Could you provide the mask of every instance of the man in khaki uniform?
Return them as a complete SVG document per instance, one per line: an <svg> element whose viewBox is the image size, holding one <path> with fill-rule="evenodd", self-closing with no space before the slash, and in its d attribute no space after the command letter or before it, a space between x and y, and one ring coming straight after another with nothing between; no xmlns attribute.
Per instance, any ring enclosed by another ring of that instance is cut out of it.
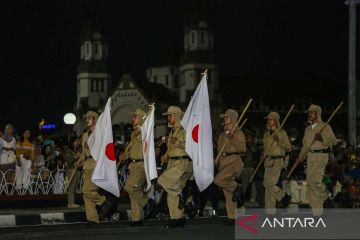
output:
<svg viewBox="0 0 360 240"><path fill-rule="evenodd" d="M303 141L303 145L299 155L296 161L298 163L302 161L307 157L307 171L306 175L307 189L307 194L312 211L314 216L321 216L323 213L323 203L328 197L328 193L326 190L326 186L323 182L324 172L328 162L330 146L336 145L338 141L335 136L330 125L323 122L321 116L322 111L320 106L315 105L311 105L308 110L308 120L310 124L305 130ZM305 156L307 148L310 147L309 153ZM324 127L324 131L320 132Z"/></svg>
<svg viewBox="0 0 360 240"><path fill-rule="evenodd" d="M79 146L80 146L81 142L79 138L75 139L68 144L70 145L65 147L63 153L63 157L66 163L66 175L65 179L66 184L65 184L67 191L68 204L67 208L79 208L80 206L74 202L75 200L76 188L79 184L81 175L80 176L80 171L78 171L78 169L75 165L78 159L80 158L81 154L78 150Z"/></svg>
<svg viewBox="0 0 360 240"><path fill-rule="evenodd" d="M167 193L167 200L170 216L170 222L164 226L167 228L183 227L185 223L183 216L184 208L179 209L179 197L181 193L192 173L192 163L185 150L185 146L186 134L184 128L179 124L183 114L180 108L175 106L170 106L167 112L162 115L168 115L168 125L171 129L167 144L168 150L167 155L163 155L161 161L163 162L168 161L167 168L158 179L158 183L162 186Z"/></svg>
<svg viewBox="0 0 360 240"><path fill-rule="evenodd" d="M82 143L83 151L80 157L79 161L77 165L83 164L83 185L82 189L83 193L83 199L85 204L85 208L86 216L87 220L90 225L95 225L99 224L99 216L96 207L96 205L100 206L100 218L106 215L110 209L112 205L106 198L98 193L99 188L91 180L92 175L96 164L96 162L91 155L89 147L87 143L89 136L94 129L98 115L96 112L90 111L86 115L86 122L88 130L82 136Z"/></svg>
<svg viewBox="0 0 360 240"><path fill-rule="evenodd" d="M276 112L270 112L266 118L267 120L267 129L264 134L263 141L263 148L266 154L264 161L265 172L264 176L264 180L263 184L265 188L265 205L266 213L270 215L276 214L276 201L280 201L284 207L288 206L291 200L291 196L285 193L282 189L277 186L282 169L284 165L284 161L286 153L291 151L291 145L287 133L282 129L279 131L276 130L280 127L280 115ZM274 135L271 137L272 133Z"/></svg>
<svg viewBox="0 0 360 240"><path fill-rule="evenodd" d="M151 203L147 204L149 199L148 197L142 190L146 181L146 178L144 166L143 149L140 129L143 119L146 114L142 109L136 109L136 111L130 113L133 126L133 130L131 136L131 145L128 152L126 156L122 155L121 160L130 158L130 162L129 166L130 174L129 174L125 184L125 189L129 194L130 199L131 203L131 210L132 220L128 225L132 227L139 226L143 226L143 218L150 213L151 209ZM145 207L145 216L143 213Z"/></svg>
<svg viewBox="0 0 360 240"><path fill-rule="evenodd" d="M223 189L226 201L227 219L225 223L229 225L234 225L235 221L235 211L237 206L237 202L241 194L241 190L238 184L235 179L240 176L243 167L243 163L240 154L246 153L246 142L244 133L240 130L238 126L235 126L238 118L238 112L232 109L228 109L225 113L220 115L220 117L224 118L224 128L222 133L220 134L218 142L218 151L220 151L223 145L226 141L226 139L229 139L224 149L220 158L219 157L219 162L214 163L219 166L218 169L218 173L214 179L214 183ZM235 127L235 129L231 135L231 130Z"/></svg>

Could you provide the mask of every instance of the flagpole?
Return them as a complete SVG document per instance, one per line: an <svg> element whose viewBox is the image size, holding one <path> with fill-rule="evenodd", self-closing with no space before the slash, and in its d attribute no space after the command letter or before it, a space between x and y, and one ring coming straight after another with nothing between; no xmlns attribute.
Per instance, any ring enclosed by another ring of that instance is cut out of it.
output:
<svg viewBox="0 0 360 240"><path fill-rule="evenodd" d="M310 144L305 150L303 155L302 156L299 160L299 162L296 162L293 165L286 177L286 180L289 180L290 177L293 172L296 168L299 163L300 162L304 160L305 156L306 158L308 153L309 153L310 149L314 143L315 141L315 137ZM336 109L334 111L327 121L323 126L318 133L319 134L321 134L324 130L327 125L329 125L330 122L337 112L339 111L343 104L343 102L340 102L340 103Z"/></svg>
<svg viewBox="0 0 360 240"><path fill-rule="evenodd" d="M243 122L239 128L240 129L242 129L246 122L247 122L247 117Z"/></svg>
<svg viewBox="0 0 360 240"><path fill-rule="evenodd" d="M272 141L270 145L267 148L259 162L256 168L251 176L249 180L249 183L251 183L254 177L264 160L267 154L269 153L270 149L275 142L274 138ZM295 106L293 104L290 109L284 119L279 128L271 134L270 138L273 138L275 136L277 136L285 123L290 114L293 110Z"/></svg>
<svg viewBox="0 0 360 240"><path fill-rule="evenodd" d="M251 97L247 104L238 120L234 127L231 129L230 134L230 135L234 132L236 128L239 124L246 112L250 105L253 100ZM219 158L224 150L225 147L229 140L229 137L228 139L227 137L225 142L221 148L215 160L215 163L217 163Z"/></svg>
<svg viewBox="0 0 360 240"><path fill-rule="evenodd" d="M162 166L167 162L167 158L168 152L173 148L169 148L173 146L173 145L174 144L170 145L170 147L169 147L164 155L164 157L165 155L164 160L161 161L161 166ZM173 136L176 136L177 133L181 125L181 123L176 129ZM203 73L200 74L205 75L206 75L206 79L207 79L207 75L208 69L205 69ZM200 83L199 81L199 83L198 86Z"/></svg>

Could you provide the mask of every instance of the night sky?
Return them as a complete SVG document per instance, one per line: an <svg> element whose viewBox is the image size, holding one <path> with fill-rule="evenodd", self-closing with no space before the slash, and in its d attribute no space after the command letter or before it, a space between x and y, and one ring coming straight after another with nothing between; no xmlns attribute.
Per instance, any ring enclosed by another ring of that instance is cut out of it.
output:
<svg viewBox="0 0 360 240"><path fill-rule="evenodd" d="M164 59L179 59L182 52L184 13L188 1L172 0L154 0L150 1L124 0L81 1L16 0L7 2L8 6L1 9L5 18L2 37L6 39L1 48L4 67L1 82L2 103L0 113L0 128L4 127L6 123L12 122L20 131L25 128L34 128L43 116L49 122L61 123L64 113L72 111L76 97L76 69L80 60L80 35L84 21L90 16L96 14L102 18L105 26L104 31L109 48L109 66L113 79L113 86L117 83L122 73L130 72L136 81L145 81L145 68L164 62ZM270 102L292 103L297 97L301 98L311 96L320 104L335 104L342 100L347 100L348 9L343 0L261 0L253 1L203 0L204 10L208 12L215 29L215 56L220 68L221 89L227 93L224 99L226 106L237 105L244 102L247 96L256 98L263 96L265 101Z"/></svg>

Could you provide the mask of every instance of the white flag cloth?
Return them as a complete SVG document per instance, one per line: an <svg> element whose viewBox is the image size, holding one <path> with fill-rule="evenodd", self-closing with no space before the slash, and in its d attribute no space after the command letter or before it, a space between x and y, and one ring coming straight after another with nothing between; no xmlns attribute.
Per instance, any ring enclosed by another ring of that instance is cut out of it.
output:
<svg viewBox="0 0 360 240"><path fill-rule="evenodd" d="M151 180L157 178L156 159L155 155L154 138L154 113L155 109L152 105L151 109L152 108L149 114L145 120L141 128L142 142L143 151L144 163L147 185L145 190L147 191L150 189L151 185Z"/></svg>
<svg viewBox="0 0 360 240"><path fill-rule="evenodd" d="M104 112L100 116L97 121L94 129L88 140L88 145L92 156L97 163L95 168L91 179L94 184L118 197L120 196L118 180L118 176L116 164L116 158L114 149L111 118L110 111L111 98L109 98L105 107Z"/></svg>
<svg viewBox="0 0 360 240"><path fill-rule="evenodd" d="M204 74L190 102L182 119L181 124L186 131L186 144L185 149L187 153L193 161L193 166L194 178L201 192L208 187L212 182L214 177L213 149L212 134L212 126L211 122L209 100L206 74Z"/></svg>

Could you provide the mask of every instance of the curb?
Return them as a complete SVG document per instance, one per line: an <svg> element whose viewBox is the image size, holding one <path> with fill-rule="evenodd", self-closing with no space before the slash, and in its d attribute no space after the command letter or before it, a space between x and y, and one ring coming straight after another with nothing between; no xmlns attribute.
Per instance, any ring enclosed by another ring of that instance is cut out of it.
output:
<svg viewBox="0 0 360 240"><path fill-rule="evenodd" d="M5 215L0 215L0 227L13 227L17 226L36 225L45 225L56 224L67 223L82 222L86 222L86 216L84 211L73 211L71 212L59 212L47 213L27 214Z"/></svg>
<svg viewBox="0 0 360 240"><path fill-rule="evenodd" d="M6 227L26 226L35 225L51 225L69 223L87 223L86 216L84 209L77 211L66 211L62 212L40 213L16 214L0 215L0 229ZM126 221L130 220L131 216L131 209L123 209L116 212L111 216L116 216L116 219L110 219L116 221L124 220ZM206 207L204 210L204 217L211 217L212 212L212 208ZM220 209L218 212L221 216L226 214L225 210Z"/></svg>

